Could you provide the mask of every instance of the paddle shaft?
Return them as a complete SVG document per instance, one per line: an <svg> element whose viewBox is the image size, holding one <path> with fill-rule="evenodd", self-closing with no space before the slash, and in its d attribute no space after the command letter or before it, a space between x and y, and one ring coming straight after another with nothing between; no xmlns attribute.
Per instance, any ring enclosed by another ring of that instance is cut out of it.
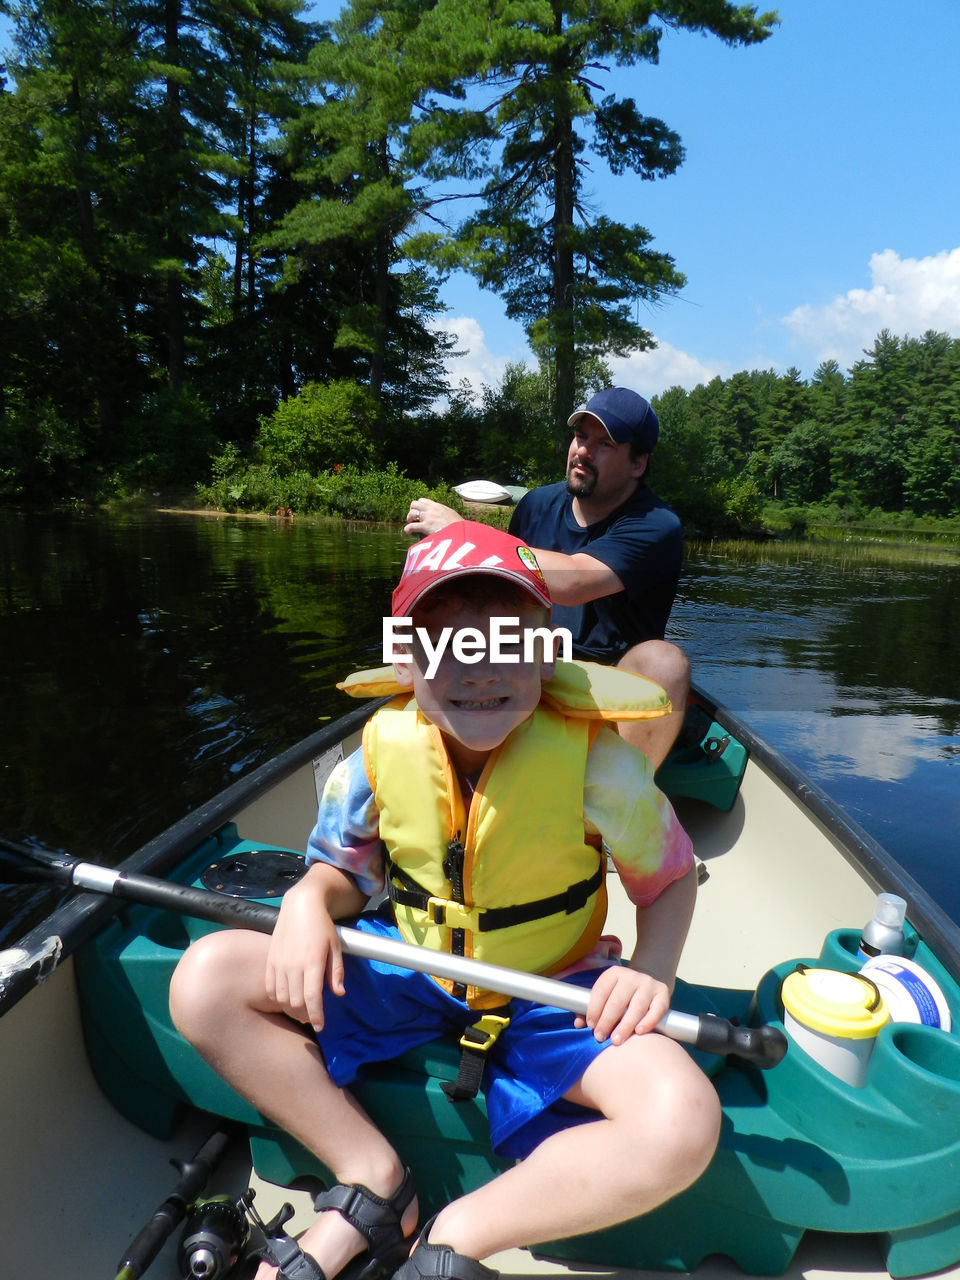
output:
<svg viewBox="0 0 960 1280"><path fill-rule="evenodd" d="M35 878L51 879L83 889L233 927L239 927L272 934L279 912L277 907L140 874L125 872L3 841L7 851L32 864ZM338 925L337 932L344 950L358 957L386 963L585 1015L590 991L553 979L465 957L435 951ZM778 1029L768 1026L747 1029L710 1014L700 1016L669 1010L655 1029L673 1039L719 1055L733 1054L750 1060L760 1067L771 1067L785 1055L786 1039Z"/></svg>
<svg viewBox="0 0 960 1280"><path fill-rule="evenodd" d="M590 992L559 981L470 958L435 951L343 926L336 927L343 950L360 958L393 965L582 1014L586 1012ZM239 899L146 876L129 874L81 862L73 868L72 883L77 887L175 911L233 927L243 927L268 934L273 932L280 909L255 901ZM678 1027L699 1021L694 1016L670 1012L666 1017Z"/></svg>

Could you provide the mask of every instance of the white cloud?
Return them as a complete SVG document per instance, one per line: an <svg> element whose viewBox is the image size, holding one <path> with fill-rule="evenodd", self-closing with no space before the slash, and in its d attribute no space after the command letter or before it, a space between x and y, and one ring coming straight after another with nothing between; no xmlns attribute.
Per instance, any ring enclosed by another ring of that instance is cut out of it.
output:
<svg viewBox="0 0 960 1280"><path fill-rule="evenodd" d="M608 360L615 383L632 387L649 397L678 385L690 390L699 384L709 382L715 375L728 376L730 370L717 361L709 364L665 342L660 342L655 349ZM465 378L476 391L483 385L498 386L508 363L524 362L531 368L535 367L534 356L526 343L514 341L509 350L491 351L486 331L474 317L463 315L444 319L437 327L453 335L463 356L448 360L446 367L450 385L455 388Z"/></svg>
<svg viewBox="0 0 960 1280"><path fill-rule="evenodd" d="M629 386L648 398L678 385L690 391L699 384L709 382L715 376L727 377L730 371L718 362L704 363L699 358L660 340L655 348L620 358L613 358L608 361L615 384Z"/></svg>
<svg viewBox="0 0 960 1280"><path fill-rule="evenodd" d="M833 358L843 367L850 367L872 343L878 332L885 328L898 336L919 336L930 329L960 336L960 247L920 259L903 259L891 248L872 256L869 265L872 284L869 289L851 289L824 306L800 305L782 320L797 344L813 352L817 361Z"/></svg>
<svg viewBox="0 0 960 1280"><path fill-rule="evenodd" d="M456 349L464 354L446 361L446 370L451 387L455 387L466 378L476 392L482 385L497 386L508 364L521 361L533 362L531 352L525 345L506 352L496 353L490 350L485 331L474 317L459 316L445 319L435 327L453 336L456 340Z"/></svg>
<svg viewBox="0 0 960 1280"><path fill-rule="evenodd" d="M816 759L822 777L851 776L875 779L882 782L896 782L909 778L920 760L936 760L942 758L938 742L939 723L930 716L895 713L886 715L856 715L825 718L821 715L800 716L796 722L797 738L811 758Z"/></svg>

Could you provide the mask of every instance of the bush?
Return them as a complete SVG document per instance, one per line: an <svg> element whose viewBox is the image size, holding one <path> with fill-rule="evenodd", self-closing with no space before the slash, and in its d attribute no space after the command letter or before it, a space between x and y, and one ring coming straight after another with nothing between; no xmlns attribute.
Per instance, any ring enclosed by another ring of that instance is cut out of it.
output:
<svg viewBox="0 0 960 1280"><path fill-rule="evenodd" d="M351 381L338 381L325 385L315 382L307 383L298 395L280 404L269 416L261 418L254 449L264 464L285 475L299 472L315 473L350 463L366 467L376 461L375 450L371 442L375 438L376 400L368 390Z"/></svg>
<svg viewBox="0 0 960 1280"><path fill-rule="evenodd" d="M56 408L47 399L25 404L19 396L11 396L4 414L0 415L0 499L46 500L61 496L76 481L77 465L83 457L83 445L78 427L64 420Z"/></svg>
<svg viewBox="0 0 960 1280"><path fill-rule="evenodd" d="M427 496L461 511L463 505L452 489L442 484L429 488L421 481L408 478L391 461L383 470L367 471L338 464L317 476L304 469L281 475L275 468L263 464L246 462L235 445L228 445L213 463L213 478L211 484L198 486L198 497L201 502L228 511L246 510L272 513L287 509L302 514L331 515L349 519L398 523L404 518L412 498Z"/></svg>

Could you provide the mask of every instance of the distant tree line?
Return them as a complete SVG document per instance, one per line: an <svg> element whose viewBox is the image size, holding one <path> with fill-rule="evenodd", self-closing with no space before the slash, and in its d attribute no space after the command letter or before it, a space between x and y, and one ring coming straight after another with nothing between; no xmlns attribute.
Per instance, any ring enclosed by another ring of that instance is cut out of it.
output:
<svg viewBox="0 0 960 1280"><path fill-rule="evenodd" d="M283 469L418 459L433 472L485 458L471 435L486 419L447 383L440 285L450 270L469 270L525 326L538 360L537 422L524 430L521 464L529 470L556 445L579 392L596 381L604 357L644 349L652 337L637 321L637 304L675 294L684 277L642 226L618 223L591 207L590 175L600 167L647 181L671 174L684 159L680 137L628 97L607 91L610 68L655 65L665 31L713 34L728 45L754 45L770 35L776 16L723 0L433 0L351 0L329 27L310 23L302 0L0 0L12 43L0 72L0 497L31 499L188 483L208 474L210 457ZM513 373L489 413L530 396ZM307 402L286 421L273 416L302 396ZM451 409L440 421L432 407L447 394ZM299 451L297 465L280 457L286 442ZM352 416L353 436L340 430L344 405Z"/></svg>
<svg viewBox="0 0 960 1280"><path fill-rule="evenodd" d="M847 517L863 518L873 513L960 518L960 340L930 330L919 338L899 338L884 330L845 376L834 360L822 363L807 383L794 367L785 372L742 372L687 391L676 387L654 400L662 422L662 443L655 456L656 478L662 491L676 501L696 524L715 527L725 510L743 523L755 522L770 501L793 507L833 508Z"/></svg>

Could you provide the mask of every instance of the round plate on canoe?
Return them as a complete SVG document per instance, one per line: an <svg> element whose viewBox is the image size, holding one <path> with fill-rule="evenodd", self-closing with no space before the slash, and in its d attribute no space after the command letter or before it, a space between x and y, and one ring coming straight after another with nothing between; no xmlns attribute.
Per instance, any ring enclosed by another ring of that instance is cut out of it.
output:
<svg viewBox="0 0 960 1280"><path fill-rule="evenodd" d="M294 853L271 849L251 849L241 854L230 855L210 864L199 878L206 888L232 896L251 899L262 899L280 896L306 872L305 860Z"/></svg>

